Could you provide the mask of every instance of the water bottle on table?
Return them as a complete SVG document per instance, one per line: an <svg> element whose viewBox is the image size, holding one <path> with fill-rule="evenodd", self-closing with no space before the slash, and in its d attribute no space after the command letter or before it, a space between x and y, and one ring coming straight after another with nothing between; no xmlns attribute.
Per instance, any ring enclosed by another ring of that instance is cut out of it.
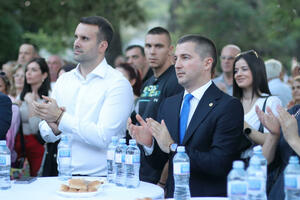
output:
<svg viewBox="0 0 300 200"><path fill-rule="evenodd" d="M112 138L112 142L110 144L108 148L107 155L107 179L109 183L114 183L115 181L115 159L114 161L115 151L118 144L118 138L117 136L113 136Z"/></svg>
<svg viewBox="0 0 300 200"><path fill-rule="evenodd" d="M247 174L245 170L244 169L244 163L241 161L234 161L233 164L233 168L230 172L227 178L227 195L229 199L230 200L247 200Z"/></svg>
<svg viewBox="0 0 300 200"><path fill-rule="evenodd" d="M129 141L129 145L126 151L125 163L126 167L126 187L129 188L137 188L139 185L140 180L139 179L140 160L140 150L137 146L136 144L136 140L132 139Z"/></svg>
<svg viewBox="0 0 300 200"><path fill-rule="evenodd" d="M61 139L58 145L57 155L58 171L59 172L58 175L60 180L67 180L71 178L72 176L72 170L71 165L72 157L72 153L71 149L72 145L72 136L68 134L62 134Z"/></svg>
<svg viewBox="0 0 300 200"><path fill-rule="evenodd" d="M288 200L299 200L300 198L300 169L299 160L297 156L291 156L289 160L289 163L285 169L284 174L284 181L285 199Z"/></svg>
<svg viewBox="0 0 300 200"><path fill-rule="evenodd" d="M261 163L259 158L255 156L250 159L250 164L247 170L247 174L248 192L248 200L265 200L267 199L266 194L266 178L263 170L261 167Z"/></svg>
<svg viewBox="0 0 300 200"><path fill-rule="evenodd" d="M263 169L265 177L267 177L267 161L263 155L262 151L262 147L259 145L257 147L256 145L253 149L253 156L251 157L256 156L260 159L261 168Z"/></svg>
<svg viewBox="0 0 300 200"><path fill-rule="evenodd" d="M10 176L11 158L10 151L6 145L6 140L0 140L0 190L6 190L10 188L11 188Z"/></svg>
<svg viewBox="0 0 300 200"><path fill-rule="evenodd" d="M119 143L117 147L116 146L115 157L116 175L115 180L115 184L118 186L125 186L126 175L125 162L126 148L127 150L126 140L124 139L119 139Z"/></svg>
<svg viewBox="0 0 300 200"><path fill-rule="evenodd" d="M180 146L177 148L177 152L173 159L173 171L175 184L174 197L175 200L187 200L191 198L189 186L190 168L190 161L188 156L185 152L185 148L184 146Z"/></svg>

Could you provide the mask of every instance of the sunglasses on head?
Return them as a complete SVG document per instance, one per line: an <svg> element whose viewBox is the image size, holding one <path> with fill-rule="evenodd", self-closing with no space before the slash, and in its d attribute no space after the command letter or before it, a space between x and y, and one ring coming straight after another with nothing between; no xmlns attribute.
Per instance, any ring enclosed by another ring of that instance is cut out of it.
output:
<svg viewBox="0 0 300 200"><path fill-rule="evenodd" d="M0 71L0 76L2 77L6 76L6 73L2 71Z"/></svg>
<svg viewBox="0 0 300 200"><path fill-rule="evenodd" d="M257 57L255 58L258 58L258 53L254 50L247 50L249 51L242 52L236 55L236 57L240 57L239 56L248 54L251 55L251 54Z"/></svg>

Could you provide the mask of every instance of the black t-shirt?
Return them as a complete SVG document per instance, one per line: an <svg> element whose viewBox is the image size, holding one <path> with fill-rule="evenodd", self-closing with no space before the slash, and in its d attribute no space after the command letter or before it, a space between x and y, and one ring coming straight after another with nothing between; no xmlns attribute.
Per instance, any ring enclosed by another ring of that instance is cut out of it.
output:
<svg viewBox="0 0 300 200"><path fill-rule="evenodd" d="M139 108L139 113L144 119L150 117L156 120L159 107L162 101L166 98L174 95L178 93L183 91L183 88L180 84L179 86L174 67L172 64L160 77L156 78L153 76L146 81L143 85L141 95L138 102ZM147 162L145 157L143 153L141 155L140 179L140 180L156 184L159 181L162 170L153 169ZM144 149L141 147L141 152Z"/></svg>
<svg viewBox="0 0 300 200"><path fill-rule="evenodd" d="M139 109L139 113L144 119L150 117L156 120L159 107L162 101L166 98L174 95L178 93L183 91L183 87L182 86L178 84L178 81L176 75L174 66L172 64L160 77L156 78L153 76L146 81L143 85L141 95L138 101Z"/></svg>

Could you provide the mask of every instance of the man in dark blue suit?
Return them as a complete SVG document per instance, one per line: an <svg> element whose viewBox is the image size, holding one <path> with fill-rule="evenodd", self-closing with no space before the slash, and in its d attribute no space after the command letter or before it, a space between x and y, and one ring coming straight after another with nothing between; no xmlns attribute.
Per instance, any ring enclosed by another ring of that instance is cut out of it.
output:
<svg viewBox="0 0 300 200"><path fill-rule="evenodd" d="M0 140L5 140L6 138L6 134L8 130L10 127L12 115L12 103L9 97L4 94L0 92Z"/></svg>
<svg viewBox="0 0 300 200"><path fill-rule="evenodd" d="M162 168L165 161L169 159L169 170L167 184L167 197L172 197L174 192L173 165L173 159L177 145L185 146L188 155L190 159L190 186L191 196L226 196L227 175L231 168L233 161L239 158L240 151L238 145L241 139L243 128L243 108L239 100L226 94L217 88L211 80L211 75L217 61L217 55L214 43L210 40L204 37L197 35L188 35L183 37L178 41L175 54L176 60L175 68L178 81L185 89L185 92L168 98L161 104L158 119L161 123L149 118L145 122L138 115L137 118L142 126L129 125L130 133L139 143L144 145L145 152L149 162L153 167ZM184 107L186 107L185 98L190 96L188 112Z"/></svg>

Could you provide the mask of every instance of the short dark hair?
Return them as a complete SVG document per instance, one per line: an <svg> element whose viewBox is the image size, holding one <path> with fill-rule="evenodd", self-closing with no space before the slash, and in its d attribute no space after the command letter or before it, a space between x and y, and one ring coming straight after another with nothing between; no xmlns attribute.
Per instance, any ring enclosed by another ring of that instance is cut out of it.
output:
<svg viewBox="0 0 300 200"><path fill-rule="evenodd" d="M93 25L97 25L99 29L99 31L97 35L98 41L99 42L103 41L107 41L108 45L109 46L112 40L114 31L113 30L111 23L105 18L100 16L91 16L87 17L83 17L80 19L80 23L88 24Z"/></svg>
<svg viewBox="0 0 300 200"><path fill-rule="evenodd" d="M170 34L168 30L162 27L155 27L151 29L147 32L147 35L160 35L165 34L167 37L169 41L169 45L171 45L171 38Z"/></svg>
<svg viewBox="0 0 300 200"><path fill-rule="evenodd" d="M237 55L233 64L233 96L237 97L238 99L242 99L243 95L243 89L238 86L236 82L234 77L235 71L236 62L240 60L240 59L244 59L248 65L252 74L253 81L252 82L252 99L255 93L258 97L262 97L260 93L265 93L269 95L271 95L271 93L269 89L268 84L266 73L266 70L264 62L253 49L249 51L243 52Z"/></svg>
<svg viewBox="0 0 300 200"><path fill-rule="evenodd" d="M145 56L144 48L142 46L138 45L129 45L125 50L126 53L128 51L135 48L139 48L141 52L142 55Z"/></svg>
<svg viewBox="0 0 300 200"><path fill-rule="evenodd" d="M115 68L121 68L125 70L125 72L126 70L129 76L130 81L131 80L135 79L136 80L134 85L132 86L134 94L137 96L140 96L142 83L141 77L138 71L129 64L127 63L121 63L120 65Z"/></svg>
<svg viewBox="0 0 300 200"><path fill-rule="evenodd" d="M34 43L28 40L25 41L25 42L20 45L21 46L25 44L27 45L31 45L33 48L35 53L38 54L39 50L39 47Z"/></svg>
<svg viewBox="0 0 300 200"><path fill-rule="evenodd" d="M46 60L43 58L34 58L26 64L25 70L25 74L24 85L23 89L20 95L20 99L23 101L26 94L27 93L32 91L31 84L30 86L27 82L26 75L27 68L30 63L36 62L39 66L42 73L47 73L48 76L46 78L43 82L41 86L39 87L38 92L39 97L42 98L42 95L47 96L48 96L49 91L51 90L50 85L50 75L48 66Z"/></svg>
<svg viewBox="0 0 300 200"><path fill-rule="evenodd" d="M191 35L186 35L182 37L178 40L177 44L180 44L188 42L192 42L196 44L196 46L195 51L200 54L198 55L203 59L209 57L211 57L213 60L211 71L212 73L217 63L217 54L216 47L213 41L203 36L195 34L189 34Z"/></svg>

